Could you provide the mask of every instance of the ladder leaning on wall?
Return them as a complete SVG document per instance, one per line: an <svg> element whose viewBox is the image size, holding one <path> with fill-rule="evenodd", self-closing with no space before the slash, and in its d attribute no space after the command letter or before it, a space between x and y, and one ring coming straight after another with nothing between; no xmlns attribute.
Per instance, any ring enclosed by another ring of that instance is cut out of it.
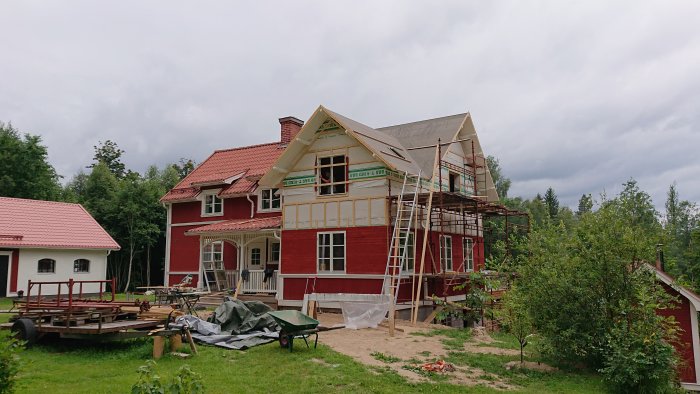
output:
<svg viewBox="0 0 700 394"><path fill-rule="evenodd" d="M203 264L205 281L207 286L207 290L210 292L214 290L217 291L225 290L227 286L227 281L225 269L217 267L218 262L205 262Z"/></svg>
<svg viewBox="0 0 700 394"><path fill-rule="evenodd" d="M397 302L399 290L402 280L409 276L409 271L403 268L407 261L407 252L409 248L405 247L408 243L411 232L411 226L416 208L421 179L421 172L416 175L412 175L405 171L401 193L398 197L397 209L387 261L382 290L383 294L390 297L392 306ZM389 312L393 314L394 307ZM393 319L392 314L388 318Z"/></svg>

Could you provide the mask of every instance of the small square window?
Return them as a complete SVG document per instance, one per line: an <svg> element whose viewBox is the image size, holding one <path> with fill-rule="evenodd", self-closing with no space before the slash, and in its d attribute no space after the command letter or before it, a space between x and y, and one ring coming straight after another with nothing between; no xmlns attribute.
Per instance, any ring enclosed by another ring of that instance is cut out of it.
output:
<svg viewBox="0 0 700 394"><path fill-rule="evenodd" d="M90 263L90 261L86 259L77 259L75 260L74 261L74 265L73 269L74 273L89 273Z"/></svg>
<svg viewBox="0 0 700 394"><path fill-rule="evenodd" d="M208 194L204 196L203 205L203 216L210 216L221 215L223 212L223 202L221 198L214 194Z"/></svg>
<svg viewBox="0 0 700 394"><path fill-rule="evenodd" d="M55 273L55 266L56 262L55 260L46 258L47 259L40 259L38 262L38 268L37 272L40 273Z"/></svg>
<svg viewBox="0 0 700 394"><path fill-rule="evenodd" d="M275 188L271 189L263 189L261 192L261 211L272 210L279 210L281 207L281 198L278 193L278 189Z"/></svg>

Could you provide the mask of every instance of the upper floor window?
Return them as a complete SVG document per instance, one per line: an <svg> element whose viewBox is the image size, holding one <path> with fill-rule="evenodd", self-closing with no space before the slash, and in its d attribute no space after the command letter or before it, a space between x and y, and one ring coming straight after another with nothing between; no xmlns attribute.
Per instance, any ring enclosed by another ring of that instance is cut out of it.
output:
<svg viewBox="0 0 700 394"><path fill-rule="evenodd" d="M317 234L317 243L318 251L317 257L318 271L331 273L334 272L344 272L345 268L345 232L324 232Z"/></svg>
<svg viewBox="0 0 700 394"><path fill-rule="evenodd" d="M473 271L474 267L473 252L473 239L464 237L463 242L463 246L464 266L466 271Z"/></svg>
<svg viewBox="0 0 700 394"><path fill-rule="evenodd" d="M222 199L215 194L206 194L204 197L202 209L202 216L219 216L223 214L223 203Z"/></svg>
<svg viewBox="0 0 700 394"><path fill-rule="evenodd" d="M205 270L213 270L215 269L220 270L224 270L223 257L223 241L216 241L202 247L202 261Z"/></svg>
<svg viewBox="0 0 700 394"><path fill-rule="evenodd" d="M441 264L445 271L453 271L452 246L452 240L451 236L446 236L444 235L440 237L440 252Z"/></svg>
<svg viewBox="0 0 700 394"><path fill-rule="evenodd" d="M89 273L90 261L86 259L76 259L75 261L74 259L74 264L73 269L74 273Z"/></svg>
<svg viewBox="0 0 700 394"><path fill-rule="evenodd" d="M335 155L337 156L319 157L317 160L316 175L317 173L317 189L319 195L326 195L343 194L347 192L348 186L348 168L346 155Z"/></svg>
<svg viewBox="0 0 700 394"><path fill-rule="evenodd" d="M275 188L271 189L263 189L261 192L261 200L260 209L261 211L272 210L277 210L281 209L281 199L278 193L278 189Z"/></svg>
<svg viewBox="0 0 700 394"><path fill-rule="evenodd" d="M40 259L38 262L38 267L37 272L40 273L55 273L55 269L56 261L52 259L44 258L45 259Z"/></svg>

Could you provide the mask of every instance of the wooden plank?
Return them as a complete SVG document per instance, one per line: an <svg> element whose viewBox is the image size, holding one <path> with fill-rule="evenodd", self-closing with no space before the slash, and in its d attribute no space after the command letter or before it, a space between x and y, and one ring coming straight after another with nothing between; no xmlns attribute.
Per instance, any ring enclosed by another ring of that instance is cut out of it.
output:
<svg viewBox="0 0 700 394"><path fill-rule="evenodd" d="M433 310L423 322L425 323L429 323L433 320L434 320L437 314L441 312L444 308L443 306L439 306Z"/></svg>
<svg viewBox="0 0 700 394"><path fill-rule="evenodd" d="M44 324L37 327L38 332L75 333L73 334L95 334L116 332L131 329L155 327L162 323L158 320L134 320L132 321L119 321L106 323L102 323L101 329L97 323L92 323L79 326L68 327L62 326L54 326Z"/></svg>

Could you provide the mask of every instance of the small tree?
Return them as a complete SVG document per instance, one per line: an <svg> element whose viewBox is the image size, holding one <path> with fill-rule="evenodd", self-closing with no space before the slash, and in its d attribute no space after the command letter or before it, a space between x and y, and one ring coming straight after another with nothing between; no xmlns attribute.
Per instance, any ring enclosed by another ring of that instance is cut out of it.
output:
<svg viewBox="0 0 700 394"><path fill-rule="evenodd" d="M500 306L496 311L496 317L504 330L513 335L520 345L520 359L521 365L524 361L524 349L527 344L528 338L532 336L534 332L533 320L528 312L526 301L522 294L514 287L509 290L504 297Z"/></svg>

